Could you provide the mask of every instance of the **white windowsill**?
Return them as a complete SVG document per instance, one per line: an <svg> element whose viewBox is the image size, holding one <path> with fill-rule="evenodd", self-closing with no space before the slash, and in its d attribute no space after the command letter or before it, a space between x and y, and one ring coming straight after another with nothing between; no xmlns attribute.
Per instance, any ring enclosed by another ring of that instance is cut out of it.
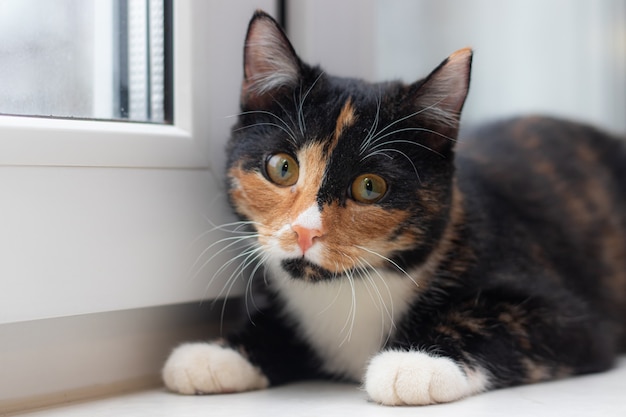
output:
<svg viewBox="0 0 626 417"><path fill-rule="evenodd" d="M322 416L326 417L356 415L360 417L375 416L469 416L531 416L535 417L560 415L567 416L626 416L626 400L623 389L626 378L626 356L619 360L617 368L606 373L568 379L560 381L519 387L491 392L473 397L454 403L421 408L403 407L387 408L368 402L365 394L355 385L324 383L300 383L263 391L238 394L211 396L179 396L157 389L24 414L31 417L134 416L164 417L168 416L265 416Z"/></svg>

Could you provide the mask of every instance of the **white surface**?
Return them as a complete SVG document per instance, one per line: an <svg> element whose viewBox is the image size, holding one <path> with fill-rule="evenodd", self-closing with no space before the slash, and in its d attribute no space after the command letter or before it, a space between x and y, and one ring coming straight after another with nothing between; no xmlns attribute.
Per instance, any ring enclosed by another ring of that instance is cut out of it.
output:
<svg viewBox="0 0 626 417"><path fill-rule="evenodd" d="M350 416L419 416L423 417L438 416L531 416L535 417L560 415L570 417L611 416L626 416L626 398L624 389L626 380L626 357L621 358L618 368L606 373L575 378L554 382L519 387L482 394L449 404L421 407L385 407L368 402L364 392L354 385L323 383L305 383L249 393L212 396L180 396L160 390L149 391L23 415L32 417L135 416L166 417L223 416L313 416L317 417Z"/></svg>
<svg viewBox="0 0 626 417"><path fill-rule="evenodd" d="M118 386L134 386L136 379L143 379L139 388L153 386L163 363L174 346L185 341L219 337L221 323L228 329L232 315L229 311L237 311L238 305L232 305L221 320L221 303L217 302L213 310L210 303L195 303L102 313L0 325L0 408L18 409L38 403L44 405L97 395L104 392L121 392Z"/></svg>

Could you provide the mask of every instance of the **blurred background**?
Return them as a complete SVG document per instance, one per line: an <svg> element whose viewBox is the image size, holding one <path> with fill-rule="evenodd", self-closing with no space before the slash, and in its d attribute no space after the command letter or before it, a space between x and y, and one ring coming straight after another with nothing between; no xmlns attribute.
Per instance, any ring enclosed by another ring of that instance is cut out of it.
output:
<svg viewBox="0 0 626 417"><path fill-rule="evenodd" d="M463 121L470 123L521 113L544 113L587 121L616 132L626 132L626 0L527 0L523 1L459 0L306 0L292 1L286 0L287 27L297 49L306 60L319 63L330 72L376 80L399 78L411 82L426 75L455 50L468 46L474 49L473 72L469 98L465 107Z"/></svg>
<svg viewBox="0 0 626 417"><path fill-rule="evenodd" d="M626 0L504 0L500 1L484 0L276 0L278 17L286 27L299 53L305 60L323 65L329 72L375 80L399 78L409 82L425 76L449 54L469 45L475 52L471 91L464 115L464 123L521 113L545 113L588 121L618 132L626 132ZM162 122L168 119L167 83L168 79L167 23L163 0L0 0L0 113ZM240 50L224 49L222 55L240 60Z"/></svg>

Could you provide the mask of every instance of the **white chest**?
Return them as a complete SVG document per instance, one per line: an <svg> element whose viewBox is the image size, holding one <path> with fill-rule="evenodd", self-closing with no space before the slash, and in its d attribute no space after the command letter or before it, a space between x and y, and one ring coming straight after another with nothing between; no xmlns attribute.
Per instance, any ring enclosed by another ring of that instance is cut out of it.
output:
<svg viewBox="0 0 626 417"><path fill-rule="evenodd" d="M406 277L398 274L389 273L371 272L369 276L341 277L329 282L311 283L296 281L286 276L276 268L272 280L275 288L286 303L287 313L295 319L303 336L319 355L323 362L324 370L357 381L361 380L371 357L379 351L394 333L396 323L403 317L415 295L417 288L415 283Z"/></svg>

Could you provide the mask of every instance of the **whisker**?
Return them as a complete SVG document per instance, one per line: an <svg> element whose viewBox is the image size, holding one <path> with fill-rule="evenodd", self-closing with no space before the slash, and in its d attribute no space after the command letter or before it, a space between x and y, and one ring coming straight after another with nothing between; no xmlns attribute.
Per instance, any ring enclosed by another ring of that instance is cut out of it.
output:
<svg viewBox="0 0 626 417"><path fill-rule="evenodd" d="M367 148L372 143L377 143L375 142L379 140L379 136L388 129L395 125L413 117L418 115L424 111L426 109L423 109L416 112L410 114L394 121L390 123L382 129L375 134L367 144Z"/></svg>
<svg viewBox="0 0 626 417"><path fill-rule="evenodd" d="M381 344L386 343L390 336L390 332L388 332L386 340L385 337L384 327L385 319L385 313L390 320L393 327L393 317L392 312L389 311L380 291L369 270L364 267L358 268L363 271L365 288L366 288L373 302L377 305L377 309L380 313L380 340ZM374 299L372 293L369 289L370 285L378 298ZM386 285L383 279L382 282Z"/></svg>
<svg viewBox="0 0 626 417"><path fill-rule="evenodd" d="M249 308L249 300L254 308L257 312L261 311L254 298L252 284L257 272L265 263L269 256L270 255L265 254L261 254L261 256L257 256L249 262L255 262L256 264L250 273L249 278L246 285L244 300L246 308L247 317L252 324L255 325L252 315Z"/></svg>
<svg viewBox="0 0 626 417"><path fill-rule="evenodd" d="M227 268L240 258L244 258L234 270L226 281L219 294L215 298L212 303L214 305L223 295L224 299L222 307L222 318L224 314L226 302L228 299L233 288L237 282L237 279L250 264L257 262L257 260L263 257L262 248L251 248L250 250L246 251L239 256L232 259L215 272L214 277L219 275ZM249 277L246 287L246 291L251 284L254 277L253 272ZM207 292L213 280L213 278L207 287ZM255 270L260 266L256 265Z"/></svg>
<svg viewBox="0 0 626 417"><path fill-rule="evenodd" d="M244 115L255 114L260 114L267 115L271 116L275 118L283 124L285 128L291 132L291 136L294 137L296 136L294 131L293 131L288 123L279 116L272 112L263 110L254 110L250 111L240 112L238 116ZM277 102L281 107L285 113L289 115L282 106L279 102Z"/></svg>
<svg viewBox="0 0 626 417"><path fill-rule="evenodd" d="M427 111L435 109L446 97L442 97L441 99L434 103L408 115L400 118L390 123L378 132L372 138L369 134L360 148L360 154L362 154L368 150L371 145L390 135L398 133L405 129L401 129L382 135L382 134L393 126ZM456 142L456 139L444 135L439 132L424 128L411 128L413 129L438 135L452 141ZM448 123L452 123L452 119ZM378 119L378 114L376 116Z"/></svg>
<svg viewBox="0 0 626 417"><path fill-rule="evenodd" d="M205 216L204 219L213 227L201 233L194 239L188 244L188 249L193 248L201 240L210 234L219 231L231 233L248 234L253 232L242 230L241 229L250 225L260 224L252 221L239 221L218 225L212 222L209 218ZM235 226L234 230L229 228Z"/></svg>
<svg viewBox="0 0 626 417"><path fill-rule="evenodd" d="M404 128L389 132L381 136L376 139L375 143L389 136L404 132L411 131L425 132L437 135L451 141L456 142L456 139L450 137L434 130L420 127L412 127L410 128ZM379 147L389 143L406 143L413 144L424 147L424 148L437 154L442 157L444 156L432 149L418 142L406 140L396 140L394 141L388 141L371 147L367 150L373 150Z"/></svg>
<svg viewBox="0 0 626 417"><path fill-rule="evenodd" d="M391 140L379 143L372 147L367 151L371 152L375 151L375 150L387 145L401 143L421 147L436 154L444 159L444 155L425 145L419 142L403 139L397 139L395 140ZM412 128L409 128L398 131L399 132L410 130L424 130L422 129ZM390 135L397 132L390 132Z"/></svg>
<svg viewBox="0 0 626 417"><path fill-rule="evenodd" d="M308 96L317 83L321 78L324 74L324 72L321 72L302 97L302 89L301 91L302 86L300 86L300 99L298 102L297 109L298 121L301 133L304 137L306 130L306 123L303 110L305 102Z"/></svg>
<svg viewBox="0 0 626 417"><path fill-rule="evenodd" d="M190 280L192 281L196 279L200 272L211 262L218 256L224 252L232 248L231 250L238 249L237 245L249 239L257 239L260 235L256 233L250 233L252 234L241 236L233 236L222 238L211 244L207 247L197 256L196 260L189 269L186 276L191 276ZM217 245L223 244L226 242L230 242L216 252L208 259L204 261L199 268L198 265L206 254ZM196 272L192 274L195 269Z"/></svg>
<svg viewBox="0 0 626 417"><path fill-rule="evenodd" d="M364 262L368 266L367 270L375 272L378 277L380 281L385 287L388 296L391 303L390 307L388 308L377 285L373 281L370 274L370 281L376 290L377 291L380 302L390 321L390 326L386 336L383 343L384 335L381 328L381 342L384 346L389 341L393 333L396 328L394 317L394 308L393 297L390 290L389 286L384 278L377 269L372 266L366 259L360 257L359 262ZM382 323L384 323L384 316L381 310L381 315Z"/></svg>
<svg viewBox="0 0 626 417"><path fill-rule="evenodd" d="M412 166L418 181L421 185L421 178L419 174L416 166L411 158L404 152L397 149L389 148L378 150L372 153L365 156L365 157L360 160L363 161L368 158L381 154L391 159L394 158L384 152L393 152L401 154Z"/></svg>
<svg viewBox="0 0 626 417"><path fill-rule="evenodd" d="M344 281L340 279L339 284L340 282L339 288L334 297L327 306L317 313L318 316L320 316L330 309L332 307L339 297L341 293L344 283Z"/></svg>
<svg viewBox="0 0 626 417"><path fill-rule="evenodd" d="M346 273L346 276L350 284L351 294L351 307L349 316L347 319L346 324L350 321L350 326L348 331L346 335L339 345L341 347L345 343L350 341L352 336L353 331L356 318L356 310L357 306L356 295L356 291L353 278L350 273ZM345 330L345 325L344 327L341 331Z"/></svg>
<svg viewBox="0 0 626 417"><path fill-rule="evenodd" d="M419 288L419 284L415 281L413 277L407 273L404 269L391 259L375 251L369 249L365 247L358 245L354 246L358 248L376 256L388 262L393 265L396 269L408 278Z"/></svg>
<svg viewBox="0 0 626 417"><path fill-rule="evenodd" d="M370 142L376 133L376 129L378 128L381 105L382 100L379 89L379 94L377 98L377 107L375 116L372 125L368 131L368 133L360 147L360 154L362 154L369 145Z"/></svg>
<svg viewBox="0 0 626 417"><path fill-rule="evenodd" d="M291 141L294 146L297 146L297 140L295 136L291 133L290 129L286 129L286 128L278 124L269 122L260 122L244 126L234 129L234 131L239 131L247 129L254 127L263 126L269 126L278 128L285 132L289 137L290 139L290 143Z"/></svg>

